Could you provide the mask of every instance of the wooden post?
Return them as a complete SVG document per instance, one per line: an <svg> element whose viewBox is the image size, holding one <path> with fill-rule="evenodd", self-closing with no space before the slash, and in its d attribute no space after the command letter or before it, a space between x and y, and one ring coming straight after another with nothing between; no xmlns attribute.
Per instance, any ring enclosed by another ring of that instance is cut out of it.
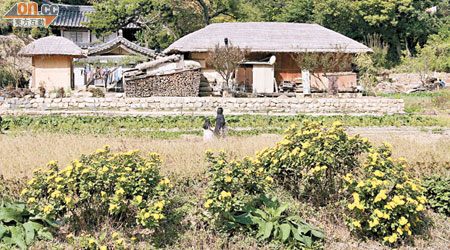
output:
<svg viewBox="0 0 450 250"><path fill-rule="evenodd" d="M310 81L310 72L307 70L302 70L302 78L303 92L305 95L309 95L311 94Z"/></svg>

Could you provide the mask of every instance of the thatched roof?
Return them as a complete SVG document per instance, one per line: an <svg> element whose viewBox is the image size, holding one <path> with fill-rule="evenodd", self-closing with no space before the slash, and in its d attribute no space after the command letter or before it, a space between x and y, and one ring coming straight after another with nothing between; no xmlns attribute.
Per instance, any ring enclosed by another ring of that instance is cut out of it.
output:
<svg viewBox="0 0 450 250"><path fill-rule="evenodd" d="M19 52L19 56L26 56L49 55L58 55L71 56L79 58L86 57L86 56L82 49L69 39L63 37L57 36L49 36L36 40L25 47Z"/></svg>
<svg viewBox="0 0 450 250"><path fill-rule="evenodd" d="M214 48L216 44L224 45L224 39L227 38L235 46L248 49L253 52L304 52L305 50L309 52L334 52L338 47L349 53L368 52L373 51L366 46L341 34L316 24L291 23L271 22L249 22L247 23L220 23L208 25L204 28L183 37L172 44L163 52L168 53L191 52L205 52Z"/></svg>

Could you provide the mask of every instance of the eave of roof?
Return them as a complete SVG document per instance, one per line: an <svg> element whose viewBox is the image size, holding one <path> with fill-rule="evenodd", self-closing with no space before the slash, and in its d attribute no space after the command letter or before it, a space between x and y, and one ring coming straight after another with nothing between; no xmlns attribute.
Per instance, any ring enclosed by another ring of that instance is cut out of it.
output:
<svg viewBox="0 0 450 250"><path fill-rule="evenodd" d="M88 55L100 55L114 49L115 48L121 45L122 45L138 54L141 54L147 56L154 57L155 55L155 51L141 46L130 41L126 39L121 36L119 36L114 39L108 42L92 47L88 49Z"/></svg>

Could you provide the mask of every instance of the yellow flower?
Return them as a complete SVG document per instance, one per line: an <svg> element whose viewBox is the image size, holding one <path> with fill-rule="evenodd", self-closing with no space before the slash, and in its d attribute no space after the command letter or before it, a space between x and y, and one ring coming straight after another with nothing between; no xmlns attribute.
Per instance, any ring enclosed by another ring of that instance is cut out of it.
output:
<svg viewBox="0 0 450 250"><path fill-rule="evenodd" d="M115 194L119 195L123 195L125 192L123 188L121 188L115 192L117 193Z"/></svg>
<svg viewBox="0 0 450 250"><path fill-rule="evenodd" d="M26 187L25 189L23 189L20 195L23 196L26 194L27 194L28 190Z"/></svg>
<svg viewBox="0 0 450 250"><path fill-rule="evenodd" d="M141 195L139 195L135 197L138 204L140 204L142 202L143 198Z"/></svg>
<svg viewBox="0 0 450 250"><path fill-rule="evenodd" d="M65 236L67 237L65 238L69 239L73 238L74 235L72 233Z"/></svg>
<svg viewBox="0 0 450 250"><path fill-rule="evenodd" d="M389 237L389 241L390 243L394 243L397 239L397 235L395 232L393 235Z"/></svg>
<svg viewBox="0 0 450 250"><path fill-rule="evenodd" d="M360 228L361 226L360 221L356 220L357 221L353 221L352 224L353 226L358 227Z"/></svg>
<svg viewBox="0 0 450 250"><path fill-rule="evenodd" d="M392 145L390 143L386 142L383 144L387 147L392 148Z"/></svg>
<svg viewBox="0 0 450 250"><path fill-rule="evenodd" d="M423 196L418 197L417 199L420 203L425 204L427 201L426 197L422 195Z"/></svg>
<svg viewBox="0 0 450 250"><path fill-rule="evenodd" d="M339 121L335 121L334 123L333 121L332 127L337 127L342 125L343 124Z"/></svg>
<svg viewBox="0 0 450 250"><path fill-rule="evenodd" d="M424 210L424 208L422 204L420 204L416 207L416 211L418 211L419 212Z"/></svg>
<svg viewBox="0 0 450 250"><path fill-rule="evenodd" d="M117 245L118 244L122 244L124 242L124 238L119 238L121 239L116 240Z"/></svg>
<svg viewBox="0 0 450 250"><path fill-rule="evenodd" d="M386 175L382 172L378 170L377 169L374 173L374 175L378 177L382 177Z"/></svg>
<svg viewBox="0 0 450 250"><path fill-rule="evenodd" d="M100 245L100 250L107 250L107 246L103 246L105 245L101 246Z"/></svg>
<svg viewBox="0 0 450 250"><path fill-rule="evenodd" d="M402 226L407 224L408 222L408 220L404 217L403 216L398 220L400 221L398 221L401 226L402 224Z"/></svg>
<svg viewBox="0 0 450 250"><path fill-rule="evenodd" d="M119 235L119 233L118 232L114 232L112 235L113 240L114 239L118 237Z"/></svg>
<svg viewBox="0 0 450 250"><path fill-rule="evenodd" d="M213 200L212 199L208 199L205 204L204 203L205 208L209 208L210 206L213 202Z"/></svg>
<svg viewBox="0 0 450 250"><path fill-rule="evenodd" d="M92 245L96 243L95 239L93 239L91 238L88 243L90 245Z"/></svg>
<svg viewBox="0 0 450 250"><path fill-rule="evenodd" d="M388 190L382 189L384 190L380 190L380 191L377 195L374 200L375 203L385 199L387 198L387 195L386 194Z"/></svg>
<svg viewBox="0 0 450 250"><path fill-rule="evenodd" d="M221 200L225 198L231 197L231 193L230 192L222 191L220 195L219 196L219 200Z"/></svg>
<svg viewBox="0 0 450 250"><path fill-rule="evenodd" d="M47 166L52 165L56 165L56 162L53 160L51 161L48 163L47 162Z"/></svg>
<svg viewBox="0 0 450 250"><path fill-rule="evenodd" d="M375 215L381 218L383 217L383 211L382 213L379 209L375 209L374 211Z"/></svg>
<svg viewBox="0 0 450 250"><path fill-rule="evenodd" d="M396 184L396 188L399 189L403 189L404 187L404 186L400 184Z"/></svg>
<svg viewBox="0 0 450 250"><path fill-rule="evenodd" d="M46 214L50 214L53 210L53 206L49 204L48 205L44 207L44 213Z"/></svg>
<svg viewBox="0 0 450 250"><path fill-rule="evenodd" d="M272 177L268 176L264 179L267 181L271 183L273 183L273 181L274 181Z"/></svg>
<svg viewBox="0 0 450 250"><path fill-rule="evenodd" d="M401 235L403 235L403 230L399 227L398 229L397 227L397 232Z"/></svg>
<svg viewBox="0 0 450 250"><path fill-rule="evenodd" d="M67 203L67 204L71 202L72 201L72 197L68 196L66 196L65 199L65 203Z"/></svg>
<svg viewBox="0 0 450 250"><path fill-rule="evenodd" d="M36 199L32 197L30 198L29 198L27 202L30 203L32 203L36 201Z"/></svg>
<svg viewBox="0 0 450 250"><path fill-rule="evenodd" d="M228 176L227 176L224 181L227 183L231 182L232 181L232 177Z"/></svg>
<svg viewBox="0 0 450 250"><path fill-rule="evenodd" d="M370 228L371 228L379 224L379 220L380 219L376 218L372 221L369 221L369 224Z"/></svg>

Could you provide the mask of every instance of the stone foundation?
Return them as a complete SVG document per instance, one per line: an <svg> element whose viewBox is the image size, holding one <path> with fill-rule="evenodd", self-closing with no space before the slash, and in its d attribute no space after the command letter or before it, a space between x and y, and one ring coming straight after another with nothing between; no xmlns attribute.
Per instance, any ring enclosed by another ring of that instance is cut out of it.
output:
<svg viewBox="0 0 450 250"><path fill-rule="evenodd" d="M393 99L377 97L349 98L226 98L204 97L174 97L120 98L114 97L108 98L79 97L77 98L12 98L4 99L0 98L0 112L27 110L30 111L65 111L87 110L90 111L109 111L113 110L126 111L165 112L187 113L192 112L208 112L216 110L219 107L223 107L226 112L241 113L269 114L280 113L292 114L313 113L319 113L323 114L330 113L385 114L391 114L404 113L404 101L401 99Z"/></svg>

